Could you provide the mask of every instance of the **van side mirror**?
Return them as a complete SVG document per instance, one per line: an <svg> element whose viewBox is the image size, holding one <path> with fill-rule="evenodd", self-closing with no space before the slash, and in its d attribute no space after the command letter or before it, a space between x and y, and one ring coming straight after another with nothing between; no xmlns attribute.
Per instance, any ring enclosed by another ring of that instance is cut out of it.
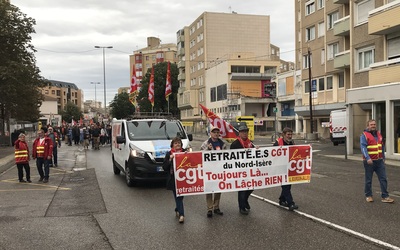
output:
<svg viewBox="0 0 400 250"><path fill-rule="evenodd" d="M117 145L118 144L122 144L126 143L126 141L125 137L121 136L116 136Z"/></svg>

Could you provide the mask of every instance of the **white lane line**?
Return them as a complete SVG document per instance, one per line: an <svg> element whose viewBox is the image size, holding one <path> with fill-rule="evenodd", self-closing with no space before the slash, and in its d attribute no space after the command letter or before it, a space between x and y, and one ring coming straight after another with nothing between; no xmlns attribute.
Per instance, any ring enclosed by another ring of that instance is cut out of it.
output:
<svg viewBox="0 0 400 250"><path fill-rule="evenodd" d="M396 250L400 250L400 247L391 244L374 238L342 226L333 223L316 217L297 210L292 211L312 220L334 228L340 231L344 232L348 234L353 235L364 240L380 246L383 246L390 249ZM272 201L257 195L253 194L250 195L258 199L276 206L283 208L283 207L279 205L279 203Z"/></svg>

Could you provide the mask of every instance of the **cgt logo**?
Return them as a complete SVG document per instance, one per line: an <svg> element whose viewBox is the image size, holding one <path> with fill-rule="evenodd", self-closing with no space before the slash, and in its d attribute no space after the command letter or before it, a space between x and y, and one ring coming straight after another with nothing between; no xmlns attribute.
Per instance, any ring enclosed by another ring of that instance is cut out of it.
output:
<svg viewBox="0 0 400 250"><path fill-rule="evenodd" d="M296 146L298 147L293 147L289 148L289 179L291 176L306 175L310 175L311 173L311 161L310 156L311 148L308 146Z"/></svg>
<svg viewBox="0 0 400 250"><path fill-rule="evenodd" d="M175 175L177 183L181 182L180 183L185 186L185 184L192 185L203 185L204 181L203 179L202 156L201 152L197 153L193 153L187 154L183 153L183 154L175 154L176 162L176 170Z"/></svg>

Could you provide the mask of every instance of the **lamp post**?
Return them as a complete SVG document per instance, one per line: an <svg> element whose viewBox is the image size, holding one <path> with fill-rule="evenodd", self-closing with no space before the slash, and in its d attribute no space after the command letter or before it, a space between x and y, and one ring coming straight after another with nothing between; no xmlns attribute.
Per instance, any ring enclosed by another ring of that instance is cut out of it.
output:
<svg viewBox="0 0 400 250"><path fill-rule="evenodd" d="M103 51L103 70L104 86L104 111L106 114L106 82L105 65L105 49L110 49L114 47L112 46L95 46L93 47L100 49L100 47Z"/></svg>
<svg viewBox="0 0 400 250"><path fill-rule="evenodd" d="M90 83L95 85L95 107L96 109L97 107L97 94L96 93L97 93L96 89L96 85L101 83L99 82L92 82Z"/></svg>

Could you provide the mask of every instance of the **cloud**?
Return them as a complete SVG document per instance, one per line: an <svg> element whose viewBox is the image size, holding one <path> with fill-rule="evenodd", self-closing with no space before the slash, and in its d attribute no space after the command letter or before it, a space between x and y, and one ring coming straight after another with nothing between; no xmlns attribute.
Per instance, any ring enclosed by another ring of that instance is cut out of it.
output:
<svg viewBox="0 0 400 250"><path fill-rule="evenodd" d="M95 49L94 45L105 46L113 46L114 48L105 50L106 72L107 102L112 100L118 88L124 86L129 86L129 56L136 50L147 46L147 37L152 36L160 38L163 43L176 43L176 32L180 29L191 24L196 18L204 12L222 12L227 13L233 11L242 14L270 15L270 31L271 43L281 48L281 57L285 60L294 60L294 6L293 1L257 0L244 1L240 0L171 0L167 1L151 0L142 1L136 0L120 0L116 1L102 0L59 0L55 1L41 0L30 1L22 0L10 1L29 16L35 19L37 23L32 43L39 50L36 54L37 62L43 76L50 79L76 83L84 92L85 99L94 99L94 87L89 82L102 82L97 87L97 98L102 101L103 91L103 58L101 49Z"/></svg>

